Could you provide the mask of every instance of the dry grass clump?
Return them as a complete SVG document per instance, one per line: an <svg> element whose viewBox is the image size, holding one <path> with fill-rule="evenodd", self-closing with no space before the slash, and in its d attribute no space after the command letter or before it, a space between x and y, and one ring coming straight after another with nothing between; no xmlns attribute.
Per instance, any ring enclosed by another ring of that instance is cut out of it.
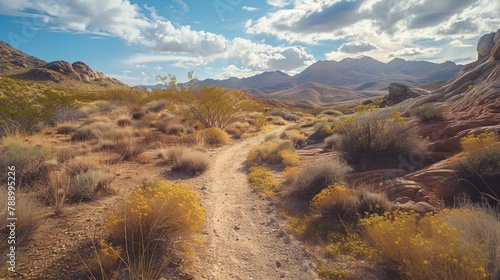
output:
<svg viewBox="0 0 500 280"><path fill-rule="evenodd" d="M361 220L361 224L364 229L367 238L383 257L396 263L400 266L401 272L411 279L487 279L488 252L484 243L475 243L464 239L464 232L447 222L447 217L457 210L466 218L467 210L454 209L453 212L447 211L437 214L430 213L422 217L417 213L397 211L380 215L372 215Z"/></svg>
<svg viewBox="0 0 500 280"><path fill-rule="evenodd" d="M409 125L405 123L398 117L387 117L372 113L368 113L349 118L344 119L341 133L342 137L339 141L339 148L343 155L344 159L357 170L366 170L376 168L390 168L399 167L405 163L410 162L410 158L422 158L425 150L425 143ZM413 160L412 163L418 164Z"/></svg>
<svg viewBox="0 0 500 280"><path fill-rule="evenodd" d="M492 202L500 203L500 188L498 183L500 180L500 143L498 134L491 132L478 135L470 135L461 139L461 144L464 154L460 157L454 167L456 174L456 178L458 186L462 187L473 199L477 200L481 197L485 197Z"/></svg>
<svg viewBox="0 0 500 280"><path fill-rule="evenodd" d="M424 123L434 121L439 121L444 119L444 108L443 106L439 104L427 103L416 108L410 112L410 115L417 117L420 121Z"/></svg>
<svg viewBox="0 0 500 280"><path fill-rule="evenodd" d="M349 188L340 184L335 184L327 187L320 191L311 201L311 210L315 213L319 214L327 220L353 224L357 223L359 217L362 217L371 214L382 214L392 209L392 204L384 194L371 192L367 189L362 187L355 189Z"/></svg>
<svg viewBox="0 0 500 280"><path fill-rule="evenodd" d="M270 169L266 167L258 166L254 166L249 169L248 179L252 187L262 192L266 195L271 197L275 195L275 193L279 191L281 185L274 177Z"/></svg>
<svg viewBox="0 0 500 280"><path fill-rule="evenodd" d="M280 155L280 151L287 150L294 151L293 143L288 140L284 140L276 139L274 140L268 141L256 146L252 147L247 157L247 166L252 167L250 166L261 165L265 163L270 164L283 164L283 159ZM283 155L288 156L285 152Z"/></svg>
<svg viewBox="0 0 500 280"><path fill-rule="evenodd" d="M111 214L106 227L109 233L109 239L112 244L121 248L119 251L114 247L112 251L119 255L120 264L126 269L128 276L134 279L158 279L174 255L186 262L190 260L186 252L190 250L190 245L203 225L204 219L204 211L200 206L201 197L190 185L179 183L174 183L157 180L145 182L133 189L132 193L121 207Z"/></svg>
<svg viewBox="0 0 500 280"><path fill-rule="evenodd" d="M218 146L227 145L231 143L231 139L228 133L221 129L216 127L212 127L212 128L203 129L203 130L197 132L196 134L202 138L204 142L205 143L211 145L216 145Z"/></svg>
<svg viewBox="0 0 500 280"><path fill-rule="evenodd" d="M123 127L128 126L132 126L132 120L127 116L121 116L117 118L116 123L118 126Z"/></svg>
<svg viewBox="0 0 500 280"><path fill-rule="evenodd" d="M53 159L53 151L51 145L43 142L39 144L30 144L23 140L22 135L11 135L13 136L4 137L3 140L5 147L0 154L0 168L5 171L10 166L15 166L16 170L16 182L18 187L29 186L35 181L43 180L46 176L49 169L48 162ZM7 172L3 172L0 176L0 182L6 182Z"/></svg>
<svg viewBox="0 0 500 280"><path fill-rule="evenodd" d="M58 134L68 135L71 134L76 131L78 127L74 124L66 123L61 123L63 124L58 124L58 126L56 128L57 135Z"/></svg>
<svg viewBox="0 0 500 280"><path fill-rule="evenodd" d="M105 191L114 178L114 175L113 175L107 171L103 170L90 169L90 170L73 175L70 179L69 184L66 195L67 199L71 202L77 202L94 200L100 192Z"/></svg>
<svg viewBox="0 0 500 280"><path fill-rule="evenodd" d="M342 161L338 160L329 160L327 161L320 161L306 165L299 169L297 176L295 176L294 180L287 189L287 195L292 198L308 201L312 199L324 189L328 186L343 182L343 178L345 174L352 170L352 168Z"/></svg>
<svg viewBox="0 0 500 280"><path fill-rule="evenodd" d="M174 164L178 159L183 154L187 151L187 148L180 146L173 146L175 147L170 147L162 149L159 150L158 155L159 158L163 159L166 164Z"/></svg>
<svg viewBox="0 0 500 280"><path fill-rule="evenodd" d="M304 144L304 143L307 138L307 136L305 135L300 131L296 129L291 129L293 130L288 130L284 131L282 136L281 138L290 140L294 145L295 147L299 147Z"/></svg>
<svg viewBox="0 0 500 280"><path fill-rule="evenodd" d="M188 173L192 175L205 172L208 168L210 164L210 158L208 154L198 151L193 151L185 150L177 157L173 163L172 167L172 171L179 171Z"/></svg>
<svg viewBox="0 0 500 280"><path fill-rule="evenodd" d="M15 231L16 243L16 248L20 244L26 244L36 231L39 226L43 223L44 215L45 214L39 202L33 196L28 193L20 193L16 191L15 217L17 218ZM3 223L0 223L0 254L3 256L8 253L9 248L14 245L8 243L8 239L11 230L7 227L8 223L7 217L9 219L7 205L0 210L0 219ZM8 200L8 195L7 188L0 188L0 201L5 202L5 205Z"/></svg>
<svg viewBox="0 0 500 280"><path fill-rule="evenodd" d="M166 108L168 104L168 101L164 100L155 100L157 101L152 101L148 103L145 105L145 109L148 111L155 112L160 112Z"/></svg>
<svg viewBox="0 0 500 280"><path fill-rule="evenodd" d="M115 130L115 124L108 122L96 121L98 122L93 122L89 124L85 124L80 127L72 134L71 141L81 141L92 140L100 138L107 133Z"/></svg>

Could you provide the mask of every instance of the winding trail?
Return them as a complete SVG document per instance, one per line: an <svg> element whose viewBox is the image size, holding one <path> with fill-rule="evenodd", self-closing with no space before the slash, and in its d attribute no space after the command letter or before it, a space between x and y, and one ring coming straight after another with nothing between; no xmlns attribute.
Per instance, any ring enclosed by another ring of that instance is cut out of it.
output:
<svg viewBox="0 0 500 280"><path fill-rule="evenodd" d="M279 133L286 128L283 128L239 142L231 146L220 149L214 157L214 163L205 178L203 205L207 211L207 220L204 238L207 253L201 257L199 273L195 278L216 280L231 279L240 279L244 280L257 279L267 280L276 279L317 279L312 259L306 252L302 250L297 242L280 229L280 221L277 216L275 207L271 201L261 197L248 186L244 163L251 147L262 142L266 135L273 133Z"/></svg>

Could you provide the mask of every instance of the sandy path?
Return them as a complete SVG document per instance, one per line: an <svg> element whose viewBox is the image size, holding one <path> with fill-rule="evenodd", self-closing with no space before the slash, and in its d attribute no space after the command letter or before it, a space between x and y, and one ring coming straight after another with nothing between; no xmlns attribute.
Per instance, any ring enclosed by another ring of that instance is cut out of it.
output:
<svg viewBox="0 0 500 280"><path fill-rule="evenodd" d="M202 257L199 275L195 278L220 280L225 279L261 279L265 280L276 279L318 279L313 270L312 259L298 246L297 242L293 240L278 227L280 222L277 217L275 208L268 199L261 198L248 186L244 163L250 147L263 141L265 135L260 135L219 150L214 159L214 163L209 172L204 176L207 182L204 189L204 206L207 211L207 223L205 231L206 256ZM283 131L283 127L273 133Z"/></svg>

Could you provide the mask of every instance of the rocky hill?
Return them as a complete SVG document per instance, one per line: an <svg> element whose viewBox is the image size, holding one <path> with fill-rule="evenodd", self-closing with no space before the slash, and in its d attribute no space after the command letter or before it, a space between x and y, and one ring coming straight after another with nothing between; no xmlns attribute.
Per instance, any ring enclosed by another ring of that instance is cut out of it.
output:
<svg viewBox="0 0 500 280"><path fill-rule="evenodd" d="M126 85L116 79L105 76L103 73L96 71L86 64L79 61L71 64L65 61L56 61L48 63L44 61L24 53L12 47L4 42L0 41L0 75L8 75L25 80L63 84L69 84L74 85L80 83L84 83L88 85L105 86L105 87L114 86L125 87Z"/></svg>

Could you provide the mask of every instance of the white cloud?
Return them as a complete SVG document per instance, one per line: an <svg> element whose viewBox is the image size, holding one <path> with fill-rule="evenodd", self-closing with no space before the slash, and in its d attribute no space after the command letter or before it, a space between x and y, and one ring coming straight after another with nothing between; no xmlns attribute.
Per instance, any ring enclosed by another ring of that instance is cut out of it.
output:
<svg viewBox="0 0 500 280"><path fill-rule="evenodd" d="M339 51L347 54L351 54L366 53L378 49L377 45L374 44L369 42L365 42L361 41L362 42L355 42L345 43L340 46L338 50Z"/></svg>
<svg viewBox="0 0 500 280"><path fill-rule="evenodd" d="M255 11L259 10L259 8L248 6L243 6L242 9L243 10L252 12Z"/></svg>
<svg viewBox="0 0 500 280"><path fill-rule="evenodd" d="M275 7L284 7L290 4L291 1L287 0L266 0L267 4Z"/></svg>
<svg viewBox="0 0 500 280"><path fill-rule="evenodd" d="M255 35L266 34L289 42L316 45L334 41L345 42L341 50L337 49L326 54L326 58L339 57L346 57L346 52L357 53L356 49L351 48L351 42L371 42L379 47L369 54L387 60L387 54L411 56L416 59L445 57L451 51L446 47L447 53L438 51L446 48L436 47L445 42L450 42L454 40L465 40L476 39L482 34L495 31L500 24L498 13L500 9L500 2L493 0L476 1L472 0L410 0L406 1L388 0L320 0L314 1L296 0L289 6L274 10L257 19L246 21L245 28L247 34ZM428 44L420 44L419 41L428 41ZM475 49L471 48L470 53L474 53ZM452 47L459 46L455 43Z"/></svg>
<svg viewBox="0 0 500 280"><path fill-rule="evenodd" d="M418 57L431 57L439 53L440 53L441 49L440 48L432 47L425 48L413 47L408 47L403 49L392 52L388 55L388 56L392 58L397 57L409 58Z"/></svg>

